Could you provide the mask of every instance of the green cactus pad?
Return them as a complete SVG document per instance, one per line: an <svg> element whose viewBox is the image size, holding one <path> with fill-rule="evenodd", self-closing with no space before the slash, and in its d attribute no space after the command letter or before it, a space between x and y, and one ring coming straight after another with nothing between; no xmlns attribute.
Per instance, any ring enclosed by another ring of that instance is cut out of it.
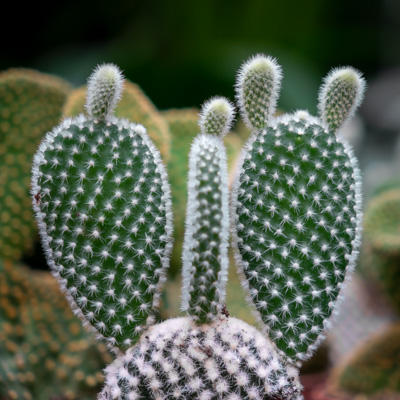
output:
<svg viewBox="0 0 400 400"><path fill-rule="evenodd" d="M0 238L0 256L15 260L32 251L36 233L29 192L31 166L33 157L38 145L44 134L60 121L62 106L71 88L66 82L59 78L31 70L21 69L13 69L0 74Z"/></svg>
<svg viewBox="0 0 400 400"><path fill-rule="evenodd" d="M233 211L236 216L238 260L244 274L251 298L272 339L291 362L302 360L310 356L328 323L347 270L353 268L359 239L360 199L358 178L359 172L351 150L331 132L324 129L314 117L302 112L280 118L264 130L254 133L244 150L242 166L235 186L236 198Z"/></svg>
<svg viewBox="0 0 400 400"><path fill-rule="evenodd" d="M66 120L47 136L35 158L32 195L49 264L86 319L113 345L122 349L130 347L148 324L153 322L154 316L171 246L171 223L169 189L165 171L158 152L147 136L144 127L125 121L92 121L81 116L71 120Z"/></svg>
<svg viewBox="0 0 400 400"><path fill-rule="evenodd" d="M164 120L160 113L149 99L137 85L128 81L124 81L124 91L120 100L115 110L115 115L120 118L125 118L145 126L149 136L161 153L162 159L166 162L170 161L171 141L168 125ZM85 104L87 92L85 87L81 87L71 92L67 99L63 109L63 115L69 117L77 116L85 111Z"/></svg>

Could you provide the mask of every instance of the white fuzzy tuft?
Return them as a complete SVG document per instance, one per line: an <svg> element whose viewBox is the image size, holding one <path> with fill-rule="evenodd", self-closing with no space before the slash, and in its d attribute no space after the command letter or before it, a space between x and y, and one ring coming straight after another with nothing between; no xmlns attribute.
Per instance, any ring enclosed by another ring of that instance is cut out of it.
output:
<svg viewBox="0 0 400 400"><path fill-rule="evenodd" d="M234 106L224 97L215 97L205 102L203 106L199 118L199 125L201 129L201 132L205 134L218 135L222 138L231 130L235 112Z"/></svg>
<svg viewBox="0 0 400 400"><path fill-rule="evenodd" d="M280 89L280 85L282 78L282 70L275 58L259 54L254 56L244 63L238 71L236 89L236 96L239 106L241 115L246 125L252 130L256 130L264 128L268 123L275 111Z"/></svg>
<svg viewBox="0 0 400 400"><path fill-rule="evenodd" d="M90 117L99 120L105 120L112 115L115 108L122 95L124 78L119 68L112 64L105 64L97 66L97 67L88 79L88 87L87 94L86 109Z"/></svg>
<svg viewBox="0 0 400 400"><path fill-rule="evenodd" d="M334 68L325 78L319 92L319 102L318 107L322 122L333 130L338 130L349 122L352 118L356 110L362 102L366 88L366 84L365 80L362 76L361 72L351 67Z"/></svg>

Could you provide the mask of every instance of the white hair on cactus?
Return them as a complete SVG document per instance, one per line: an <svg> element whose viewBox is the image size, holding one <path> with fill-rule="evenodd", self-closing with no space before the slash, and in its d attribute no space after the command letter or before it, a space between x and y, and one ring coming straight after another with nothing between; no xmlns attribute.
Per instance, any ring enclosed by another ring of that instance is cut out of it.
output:
<svg viewBox="0 0 400 400"><path fill-rule="evenodd" d="M215 97L205 102L199 115L199 124L202 133L213 135L218 135L222 138L230 131L234 117L235 112L235 108L228 100L223 97Z"/></svg>
<svg viewBox="0 0 400 400"><path fill-rule="evenodd" d="M236 87L236 96L242 118L247 126L252 130L256 130L264 128L268 123L275 111L280 89L280 85L282 78L282 70L275 58L261 54L257 54L251 58L241 66L238 73Z"/></svg>
<svg viewBox="0 0 400 400"><path fill-rule="evenodd" d="M122 94L124 78L119 68L112 64L103 64L96 67L96 68L88 79L87 99L85 107L90 117L99 120L104 120L111 116Z"/></svg>
<svg viewBox="0 0 400 400"><path fill-rule="evenodd" d="M321 119L321 121L331 129L338 130L350 121L363 99L366 87L366 82L359 71L351 67L334 68L325 78L319 92L319 102L318 107Z"/></svg>
<svg viewBox="0 0 400 400"><path fill-rule="evenodd" d="M233 318L222 318L210 324L195 325L190 318L174 318L152 327L141 337L140 342L114 361L105 371L105 386L99 398L120 400L128 398L128 394L138 398L146 394L153 399L173 398L178 394L184 393L190 398L209 399L223 395L227 399L251 398L258 399L279 396L289 400L303 400L297 369L285 363L276 350L273 343L253 327L240 320ZM119 394L112 398L113 389ZM259 386L254 385L255 380L260 382Z"/></svg>

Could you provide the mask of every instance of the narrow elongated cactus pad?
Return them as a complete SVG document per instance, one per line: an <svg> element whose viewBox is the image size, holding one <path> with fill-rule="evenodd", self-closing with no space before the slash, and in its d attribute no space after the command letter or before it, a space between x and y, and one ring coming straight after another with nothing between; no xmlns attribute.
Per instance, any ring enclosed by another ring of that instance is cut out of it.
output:
<svg viewBox="0 0 400 400"><path fill-rule="evenodd" d="M191 151L188 184L189 195L183 258L183 286L182 293L183 301L182 308L200 323L207 323L213 321L220 311L225 297L225 288L227 277L228 263L229 205L228 196L226 158L224 145L220 137L202 134L195 138Z"/></svg>
<svg viewBox="0 0 400 400"><path fill-rule="evenodd" d="M136 341L144 327L152 322L171 247L172 230L170 192L165 171L159 154L148 137L143 127L123 120L92 121L82 116L64 122L46 137L35 158L33 170L33 201L40 227L40 231L50 266L83 315L111 344L124 350Z"/></svg>
<svg viewBox="0 0 400 400"><path fill-rule="evenodd" d="M299 400L303 399L300 393L301 386L297 376L298 370L284 364L270 341L254 328L241 321L234 318L219 320L214 323L195 326L190 318L178 318L169 320L150 329L137 345L127 351L126 355L118 357L106 370L106 384L98 400L133 400L137 399L226 400L256 399L275 400L281 399L290 400Z"/></svg>
<svg viewBox="0 0 400 400"><path fill-rule="evenodd" d="M279 118L264 130L255 132L247 144L243 157L243 163L235 185L236 194L233 211L236 216L236 242L239 250L238 257L253 302L272 339L291 362L305 359L310 355L327 325L347 270L353 269L359 241L361 214L359 172L351 150L334 133L323 128L317 120L303 111L294 115Z"/></svg>

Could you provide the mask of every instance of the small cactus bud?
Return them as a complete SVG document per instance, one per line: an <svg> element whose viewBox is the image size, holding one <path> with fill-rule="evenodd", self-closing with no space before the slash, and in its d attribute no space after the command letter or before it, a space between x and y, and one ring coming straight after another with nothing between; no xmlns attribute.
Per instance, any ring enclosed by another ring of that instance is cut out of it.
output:
<svg viewBox="0 0 400 400"><path fill-rule="evenodd" d="M123 79L122 74L118 67L112 64L104 64L97 67L88 80L88 85L86 109L90 117L98 121L107 119L107 117L111 116L121 96L123 88Z"/></svg>
<svg viewBox="0 0 400 400"><path fill-rule="evenodd" d="M353 116L356 110L362 101L366 85L365 81L360 72L349 66L344 68L338 68L331 71L324 80L324 82L320 89L319 100L319 110L322 121L328 126L330 130L336 131L348 122Z"/></svg>
<svg viewBox="0 0 400 400"><path fill-rule="evenodd" d="M210 100L204 104L200 116L199 123L202 133L213 135L220 135L218 136L223 137L230 131L233 120L234 114L234 108L232 104L224 98L220 97L217 97Z"/></svg>
<svg viewBox="0 0 400 400"><path fill-rule="evenodd" d="M282 77L281 68L274 58L261 55L257 55L245 63L240 69L238 75L236 88L237 92L237 99L243 120L251 130L256 130L263 129L266 125L275 111L280 87L280 82Z"/></svg>

